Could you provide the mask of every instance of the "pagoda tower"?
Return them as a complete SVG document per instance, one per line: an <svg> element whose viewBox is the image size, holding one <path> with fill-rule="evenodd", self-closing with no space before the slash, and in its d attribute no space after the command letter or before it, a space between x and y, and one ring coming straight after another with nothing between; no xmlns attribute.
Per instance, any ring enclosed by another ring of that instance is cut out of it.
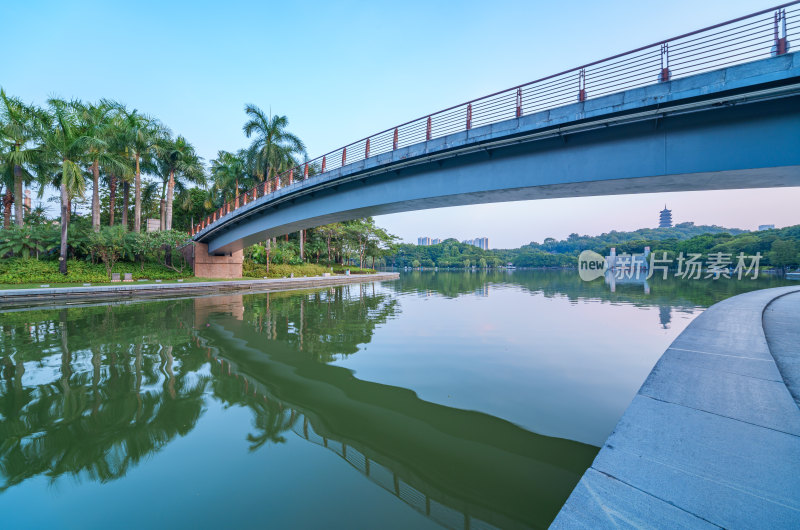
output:
<svg viewBox="0 0 800 530"><path fill-rule="evenodd" d="M672 214L671 210L667 209L665 204L665 208L660 212L659 221L659 228L668 228L672 227Z"/></svg>

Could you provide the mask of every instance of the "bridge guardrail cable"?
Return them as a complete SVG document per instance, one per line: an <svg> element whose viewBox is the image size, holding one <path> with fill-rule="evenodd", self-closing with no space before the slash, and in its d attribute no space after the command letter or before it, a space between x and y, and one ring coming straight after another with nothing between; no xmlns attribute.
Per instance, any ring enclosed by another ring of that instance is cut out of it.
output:
<svg viewBox="0 0 800 530"><path fill-rule="evenodd" d="M522 117L568 104L748 62L755 60L788 53L792 40L800 39L800 0L790 2L612 56L447 108L381 131L293 167L266 180L227 203L189 231L192 236L253 200L274 194L278 190L342 167L416 144L499 122Z"/></svg>

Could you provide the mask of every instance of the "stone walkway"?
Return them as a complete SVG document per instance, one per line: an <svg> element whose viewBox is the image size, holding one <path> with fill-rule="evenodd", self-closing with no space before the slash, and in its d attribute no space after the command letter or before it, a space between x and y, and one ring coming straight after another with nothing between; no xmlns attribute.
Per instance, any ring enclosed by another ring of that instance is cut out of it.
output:
<svg viewBox="0 0 800 530"><path fill-rule="evenodd" d="M255 280L240 280L137 285L136 283L124 283L108 286L68 287L0 290L0 308L59 303L70 301L106 301L122 299L135 299L231 293L236 292L262 292L311 288L353 283L358 283L398 279L399 273L386 272L373 274L321 276Z"/></svg>
<svg viewBox="0 0 800 530"><path fill-rule="evenodd" d="M751 292L715 304L694 320L664 353L553 523L551 528L800 528L800 410L783 379L796 386L800 367L800 328L800 288L794 286Z"/></svg>

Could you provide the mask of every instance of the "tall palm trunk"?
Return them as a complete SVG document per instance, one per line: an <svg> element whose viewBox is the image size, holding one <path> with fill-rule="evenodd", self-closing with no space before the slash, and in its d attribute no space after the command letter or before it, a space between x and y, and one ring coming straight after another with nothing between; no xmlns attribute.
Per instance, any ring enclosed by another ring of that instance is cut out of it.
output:
<svg viewBox="0 0 800 530"><path fill-rule="evenodd" d="M14 201L14 196L10 187L8 187L5 194L3 198L3 203L4 217L3 226L5 229L9 229L11 225L11 220L12 208Z"/></svg>
<svg viewBox="0 0 800 530"><path fill-rule="evenodd" d="M109 177L109 187L110 191L109 196L109 226L113 226L115 218L116 194L117 185L115 176L112 173Z"/></svg>
<svg viewBox="0 0 800 530"><path fill-rule="evenodd" d="M330 264L331 261L331 237L332 236L328 235L327 240L327 259Z"/></svg>
<svg viewBox="0 0 800 530"><path fill-rule="evenodd" d="M14 165L14 195L17 199L14 204L15 214L15 224L22 227L24 222L23 217L23 191L22 168L18 165Z"/></svg>
<svg viewBox="0 0 800 530"><path fill-rule="evenodd" d="M66 276L67 273L67 232L69 220L69 202L66 184L62 182L60 187L61 197L61 235L59 271Z"/></svg>
<svg viewBox="0 0 800 530"><path fill-rule="evenodd" d="M122 224L125 228L127 231L129 226L128 219L129 206L130 190L130 185L126 180L123 184L123 203L122 220Z"/></svg>
<svg viewBox="0 0 800 530"><path fill-rule="evenodd" d="M172 228L173 207L174 193L174 187L175 183L174 178L174 169L170 174L167 191L166 216L166 230L171 230Z"/></svg>
<svg viewBox="0 0 800 530"><path fill-rule="evenodd" d="M300 230L299 235L299 252L301 261L305 260L304 259L304 256L305 230Z"/></svg>
<svg viewBox="0 0 800 530"><path fill-rule="evenodd" d="M134 216L135 214L134 223L134 231L138 233L141 231L141 187L140 164L140 154L136 153L135 179L134 188Z"/></svg>
<svg viewBox="0 0 800 530"><path fill-rule="evenodd" d="M94 160L92 167L93 181L92 204L92 227L95 232L99 232L100 228L100 211L99 188L99 164L98 160Z"/></svg>

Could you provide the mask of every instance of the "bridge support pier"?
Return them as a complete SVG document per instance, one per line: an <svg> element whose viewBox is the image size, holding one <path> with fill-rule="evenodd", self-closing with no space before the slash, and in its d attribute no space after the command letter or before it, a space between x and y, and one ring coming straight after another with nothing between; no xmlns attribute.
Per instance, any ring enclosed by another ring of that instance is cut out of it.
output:
<svg viewBox="0 0 800 530"><path fill-rule="evenodd" d="M199 278L230 279L242 278L243 250L239 250L229 254L219 256L215 255L209 255L207 244L201 243L185 246L182 252L188 263L192 266L195 276Z"/></svg>

